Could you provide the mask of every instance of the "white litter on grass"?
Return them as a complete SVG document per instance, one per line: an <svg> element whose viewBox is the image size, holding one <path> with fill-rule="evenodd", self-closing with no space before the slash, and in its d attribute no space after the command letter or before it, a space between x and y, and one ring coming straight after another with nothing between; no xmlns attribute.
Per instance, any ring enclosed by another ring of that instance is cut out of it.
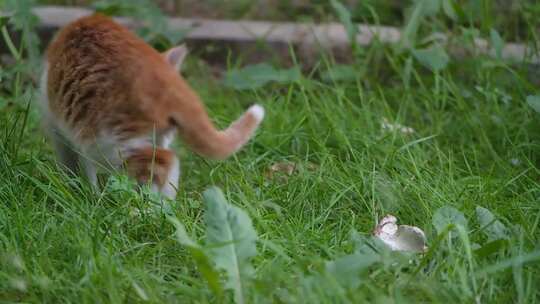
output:
<svg viewBox="0 0 540 304"><path fill-rule="evenodd" d="M400 251L423 252L427 251L425 234L420 228L407 225L397 225L397 218L392 215L386 215L375 228L373 232L374 236L378 238L391 248L392 251Z"/></svg>
<svg viewBox="0 0 540 304"><path fill-rule="evenodd" d="M381 124L382 129L385 130L392 132L394 131L398 131L404 134L411 134L415 132L413 128L401 125L402 124L394 123L390 123L387 118L383 117Z"/></svg>
<svg viewBox="0 0 540 304"><path fill-rule="evenodd" d="M28 288L28 286L26 282L23 278L20 277L10 278L9 282L12 288L18 291L22 292L26 292Z"/></svg>

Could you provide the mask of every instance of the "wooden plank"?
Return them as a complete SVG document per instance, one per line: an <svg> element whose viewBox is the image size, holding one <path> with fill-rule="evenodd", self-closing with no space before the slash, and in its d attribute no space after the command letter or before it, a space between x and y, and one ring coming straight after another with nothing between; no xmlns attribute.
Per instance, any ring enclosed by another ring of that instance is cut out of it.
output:
<svg viewBox="0 0 540 304"><path fill-rule="evenodd" d="M311 24L305 23L254 21L242 21L178 18L168 18L168 24L171 29L176 29L187 32L186 41L219 41L246 44L264 41L272 45L290 45L297 46L301 52L313 53L319 50L348 50L350 43L345 29L340 23ZM72 21L92 13L89 9L74 7L52 6L35 7L34 12L40 19L42 28L53 30L63 26ZM357 43L362 46L371 44L375 39L383 43L394 44L399 42L401 38L400 30L393 27L364 25L358 25ZM540 55L524 45L513 43L507 43L502 51L503 58L518 61L524 61L532 63L540 63ZM475 39L476 53L494 55L488 42L482 39ZM136 28L142 26L140 22L127 18L116 18L116 20L130 28ZM454 45L449 47L452 52L459 55L464 53L464 49ZM441 40L446 41L447 37L440 33Z"/></svg>
<svg viewBox="0 0 540 304"><path fill-rule="evenodd" d="M349 41L345 30L340 23L330 23L319 25L303 23L250 21L241 21L180 18L168 18L168 24L170 28L184 31L188 30L187 38L197 40L208 40L239 41L243 42L260 40L272 43L299 44L319 41L324 45L348 45ZM34 13L38 16L45 27L61 27L74 20L92 13L90 9L72 7L56 6L35 7ZM398 42L400 38L400 31L396 28L380 26L359 25L359 32L356 38L359 44L364 45L370 44L377 36L380 41L388 43ZM119 22L131 28L142 26L139 22L126 18L114 18Z"/></svg>

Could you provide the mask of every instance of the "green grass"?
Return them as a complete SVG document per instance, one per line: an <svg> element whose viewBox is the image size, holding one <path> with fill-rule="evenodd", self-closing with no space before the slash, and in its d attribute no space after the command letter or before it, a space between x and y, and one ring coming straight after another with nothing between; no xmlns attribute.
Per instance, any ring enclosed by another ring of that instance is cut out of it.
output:
<svg viewBox="0 0 540 304"><path fill-rule="evenodd" d="M175 147L181 159L182 175L179 194L171 209L196 241L204 238L202 191L213 184L222 188L230 202L248 212L259 235L254 278L246 295L250 303L416 303L420 302L461 303L538 303L540 299L540 115L525 103L526 96L539 94L527 65L512 65L487 58L454 59L448 68L435 75L414 62L409 85L405 85L406 56L376 44L364 52L357 65L367 70L366 74L348 82L322 82L317 75L333 64L322 61L317 69L292 85L273 85L253 91L232 91L213 78L206 65L191 57L187 68L188 80L200 92L215 122L223 128L255 100L267 108L267 116L256 138L239 153L225 162L212 162L194 155L179 142ZM230 294L217 299L200 275L193 257L174 239L174 228L161 212L148 212L152 199L131 189L120 181L95 194L84 181L66 176L57 167L54 156L41 131L36 105L27 103L37 98L32 83L15 66L4 68L0 96L0 301L42 303L139 303L200 303L231 302ZM351 287L351 276L342 269L335 274L325 271L325 263L352 254L364 242L350 233L354 230L367 238L378 220L388 212L397 216L400 223L418 226L426 232L430 251L425 255L382 252L383 261L353 276L360 282ZM450 205L463 213L468 221L466 233L457 237L439 236L431 221L437 208ZM480 229L475 210L479 206L489 209L510 230L508 239L491 248L484 229ZM285 161L297 164L297 170L290 176L267 173L272 164ZM386 131L381 128L382 118L414 128L413 135Z"/></svg>

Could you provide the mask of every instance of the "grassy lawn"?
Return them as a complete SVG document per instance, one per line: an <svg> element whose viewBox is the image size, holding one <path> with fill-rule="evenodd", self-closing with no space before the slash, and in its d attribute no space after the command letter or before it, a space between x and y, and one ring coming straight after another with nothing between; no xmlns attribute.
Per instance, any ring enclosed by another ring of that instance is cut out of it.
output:
<svg viewBox="0 0 540 304"><path fill-rule="evenodd" d="M510 63L487 57L452 58L448 66L434 73L411 57L388 46L374 45L362 51L354 65L356 76L334 81L318 77L335 64L325 60L294 82L240 91L224 86L222 81L211 77L210 67L195 57L189 58L186 77L203 98L214 121L223 128L253 102L263 103L268 113L254 141L231 159L221 162L208 161L191 153L178 141L175 146L181 160L182 174L179 194L169 211L184 225L191 238L204 245L205 232L203 191L211 185L219 185L230 203L243 209L251 218L258 237L253 278L244 280L246 303L410 303L429 302L452 303L539 303L540 295L540 115L526 100L539 93L538 66ZM28 63L23 59L16 65L3 67L0 95L0 302L63 303L199 303L232 302L229 291L220 297L211 291L190 251L178 242L166 213L150 208L155 200L145 192L135 191L122 176L105 177L106 186L97 194L82 180L63 175L41 130L36 103L36 90L24 68ZM417 226L426 232L429 250L426 254L392 252L376 246L368 255L371 232L379 219L390 212L399 218L399 223ZM459 212L467 223L449 217L464 229L441 234L434 225L434 216L441 207ZM382 128L383 120L413 128L413 133ZM285 163L294 165L293 173L271 171L272 165ZM482 223L483 208L494 216L486 228ZM356 265L374 254L378 260L364 267Z"/></svg>

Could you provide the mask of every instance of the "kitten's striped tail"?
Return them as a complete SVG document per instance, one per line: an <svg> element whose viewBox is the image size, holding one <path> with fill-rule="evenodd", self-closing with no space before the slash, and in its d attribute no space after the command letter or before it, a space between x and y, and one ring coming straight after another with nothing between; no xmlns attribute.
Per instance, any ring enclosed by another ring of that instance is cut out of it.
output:
<svg viewBox="0 0 540 304"><path fill-rule="evenodd" d="M225 130L216 130L204 110L200 113L191 117L176 117L174 116L182 139L199 155L215 159L225 159L240 149L252 136L264 117L264 108L259 105L253 105L238 119L234 122Z"/></svg>

